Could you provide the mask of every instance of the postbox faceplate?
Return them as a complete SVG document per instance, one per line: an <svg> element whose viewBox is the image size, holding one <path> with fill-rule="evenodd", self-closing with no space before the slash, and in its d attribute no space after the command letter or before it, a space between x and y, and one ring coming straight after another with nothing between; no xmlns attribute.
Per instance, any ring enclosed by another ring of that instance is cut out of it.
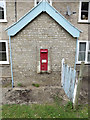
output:
<svg viewBox="0 0 90 120"><path fill-rule="evenodd" d="M41 71L47 71L48 69L48 49L40 49L40 67Z"/></svg>

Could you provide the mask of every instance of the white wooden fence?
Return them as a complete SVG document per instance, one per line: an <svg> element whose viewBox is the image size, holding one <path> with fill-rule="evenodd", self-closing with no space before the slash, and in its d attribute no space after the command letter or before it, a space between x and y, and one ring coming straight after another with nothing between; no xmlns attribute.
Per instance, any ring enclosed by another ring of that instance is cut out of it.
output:
<svg viewBox="0 0 90 120"><path fill-rule="evenodd" d="M65 63L64 59L62 59L62 69L61 73L62 71L61 76L61 84L66 94L70 100L74 103L75 99L76 92L77 88L77 83L76 74L76 70L75 69L70 67L66 64Z"/></svg>

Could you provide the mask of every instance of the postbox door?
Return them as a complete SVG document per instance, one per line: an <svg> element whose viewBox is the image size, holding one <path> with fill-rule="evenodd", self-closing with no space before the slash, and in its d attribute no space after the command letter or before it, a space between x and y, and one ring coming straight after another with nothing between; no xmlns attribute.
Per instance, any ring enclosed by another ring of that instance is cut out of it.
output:
<svg viewBox="0 0 90 120"><path fill-rule="evenodd" d="M48 69L48 49L41 49L40 52L40 65L41 71L47 71Z"/></svg>

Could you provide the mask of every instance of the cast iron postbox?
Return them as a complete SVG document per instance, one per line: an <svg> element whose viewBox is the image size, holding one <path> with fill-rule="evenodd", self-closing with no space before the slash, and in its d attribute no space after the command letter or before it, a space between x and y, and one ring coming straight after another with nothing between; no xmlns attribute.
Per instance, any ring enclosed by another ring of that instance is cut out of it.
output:
<svg viewBox="0 0 90 120"><path fill-rule="evenodd" d="M40 49L40 67L41 71L47 71L48 69L48 49Z"/></svg>

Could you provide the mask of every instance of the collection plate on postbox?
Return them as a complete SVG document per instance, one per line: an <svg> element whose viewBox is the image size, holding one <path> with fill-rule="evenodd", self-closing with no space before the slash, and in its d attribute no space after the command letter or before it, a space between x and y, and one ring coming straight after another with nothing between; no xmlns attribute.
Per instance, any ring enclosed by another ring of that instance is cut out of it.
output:
<svg viewBox="0 0 90 120"><path fill-rule="evenodd" d="M47 71L48 69L48 49L40 49L40 67L41 71Z"/></svg>

